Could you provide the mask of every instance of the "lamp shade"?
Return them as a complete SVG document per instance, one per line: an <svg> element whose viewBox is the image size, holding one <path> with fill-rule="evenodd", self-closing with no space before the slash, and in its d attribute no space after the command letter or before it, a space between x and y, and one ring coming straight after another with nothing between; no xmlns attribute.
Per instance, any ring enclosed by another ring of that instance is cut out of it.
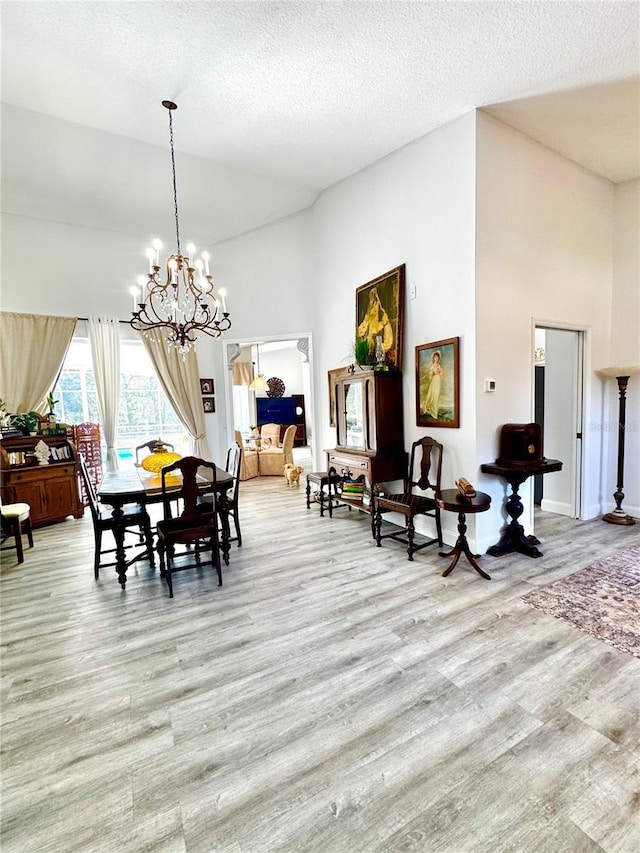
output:
<svg viewBox="0 0 640 853"><path fill-rule="evenodd" d="M620 376L631 376L640 372L640 366L612 366L602 368L596 371L599 375L605 378L616 378Z"/></svg>
<svg viewBox="0 0 640 853"><path fill-rule="evenodd" d="M180 454L174 452L163 450L155 451L141 461L141 467L145 470L151 473L159 474L162 469L181 458Z"/></svg>

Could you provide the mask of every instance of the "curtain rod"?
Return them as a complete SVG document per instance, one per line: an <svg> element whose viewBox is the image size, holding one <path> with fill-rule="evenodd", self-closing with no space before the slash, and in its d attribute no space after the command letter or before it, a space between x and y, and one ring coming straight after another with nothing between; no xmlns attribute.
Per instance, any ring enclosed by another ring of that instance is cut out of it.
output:
<svg viewBox="0 0 640 853"><path fill-rule="evenodd" d="M76 317L76 320L80 321L84 321L88 322L89 318L87 317ZM118 323L129 325L130 325L129 321L125 321L118 319Z"/></svg>

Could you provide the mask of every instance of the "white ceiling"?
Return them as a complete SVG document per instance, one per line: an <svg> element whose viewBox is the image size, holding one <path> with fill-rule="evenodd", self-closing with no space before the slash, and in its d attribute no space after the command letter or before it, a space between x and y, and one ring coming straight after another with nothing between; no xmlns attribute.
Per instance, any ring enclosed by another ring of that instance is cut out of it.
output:
<svg viewBox="0 0 640 853"><path fill-rule="evenodd" d="M478 106L595 172L617 182L640 175L640 7L637 2L408 2L393 0L372 2L6 2L2 2L3 210L122 231L140 228L154 210L172 220L167 114L159 102L168 97L179 104L174 123L181 216L207 217L207 233L199 242L215 242L308 206L322 189L363 168L396 149Z"/></svg>

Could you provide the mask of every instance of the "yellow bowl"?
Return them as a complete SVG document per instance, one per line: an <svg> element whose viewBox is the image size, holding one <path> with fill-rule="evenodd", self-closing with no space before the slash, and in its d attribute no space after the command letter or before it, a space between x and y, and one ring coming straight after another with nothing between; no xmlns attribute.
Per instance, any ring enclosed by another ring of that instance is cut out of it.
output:
<svg viewBox="0 0 640 853"><path fill-rule="evenodd" d="M142 468L147 471L158 474L164 468L181 458L181 455L177 453L166 451L156 452L149 455L142 460L141 465Z"/></svg>

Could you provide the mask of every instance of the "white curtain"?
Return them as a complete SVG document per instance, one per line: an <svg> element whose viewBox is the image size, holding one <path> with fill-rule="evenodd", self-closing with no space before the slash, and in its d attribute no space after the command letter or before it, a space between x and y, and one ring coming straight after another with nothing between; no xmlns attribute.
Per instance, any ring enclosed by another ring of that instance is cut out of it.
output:
<svg viewBox="0 0 640 853"><path fill-rule="evenodd" d="M253 365L249 362L237 362L232 365L232 384L235 386L249 385L253 379Z"/></svg>
<svg viewBox="0 0 640 853"><path fill-rule="evenodd" d="M0 398L5 402L5 411L13 413L40 410L44 412L44 400L53 387L64 361L77 322L76 318L37 315L9 312L0 312Z"/></svg>
<svg viewBox="0 0 640 853"><path fill-rule="evenodd" d="M102 425L107 447L107 471L118 471L118 458L116 448L120 385L120 347L119 324L115 317L89 317L88 324L93 366Z"/></svg>
<svg viewBox="0 0 640 853"><path fill-rule="evenodd" d="M142 335L142 340L155 368L159 380L176 414L190 435L193 446L193 452L197 457L207 460L212 459L206 436L204 412L201 397L197 356L194 349L189 350L183 357L174 346L169 349L166 330L155 330Z"/></svg>

